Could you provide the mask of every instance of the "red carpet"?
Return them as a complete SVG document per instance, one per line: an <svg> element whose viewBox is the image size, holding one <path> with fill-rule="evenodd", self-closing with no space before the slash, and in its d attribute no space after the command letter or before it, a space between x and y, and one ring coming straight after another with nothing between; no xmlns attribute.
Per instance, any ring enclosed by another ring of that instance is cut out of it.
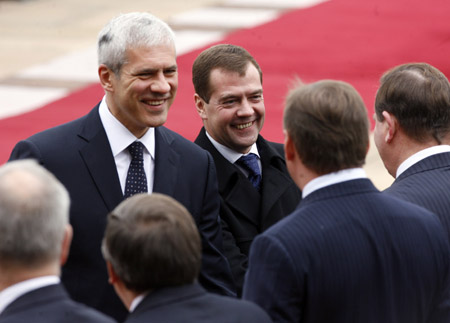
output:
<svg viewBox="0 0 450 323"><path fill-rule="evenodd" d="M249 50L261 65L264 75L264 93L266 109L266 120L262 134L269 140L282 142L282 110L284 98L290 84L296 76L307 82L323 79L340 79L353 84L365 100L371 117L373 110L373 104L379 78L385 70L401 63L423 61L438 67L445 75L450 76L450 65L447 60L450 50L450 0L419 1L415 0L333 0L312 8L289 12L273 22L255 28L237 31L229 35L224 42L240 45ZM16 117L0 120L0 163L5 162L16 142L36 132L73 119L86 113L102 98L103 91L96 83L37 110ZM179 71L179 90L166 126L193 140L202 124L193 106L193 89L190 78L192 62L201 50L178 57Z"/></svg>

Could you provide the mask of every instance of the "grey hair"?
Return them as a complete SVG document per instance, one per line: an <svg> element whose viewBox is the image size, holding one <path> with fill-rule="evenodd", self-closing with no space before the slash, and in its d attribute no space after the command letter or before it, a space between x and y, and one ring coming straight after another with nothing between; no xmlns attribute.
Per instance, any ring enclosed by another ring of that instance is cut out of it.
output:
<svg viewBox="0 0 450 323"><path fill-rule="evenodd" d="M69 220L69 211L70 201L68 192L55 176L33 160L22 160L10 162L0 167L0 264L4 267L9 265L33 268L59 259L64 233Z"/></svg>
<svg viewBox="0 0 450 323"><path fill-rule="evenodd" d="M140 12L131 12L133 13L122 14L112 19L100 32L98 36L98 65L104 64L117 75L119 75L121 68L127 61L126 53L127 49L143 47L149 47L161 45L172 45L175 49L175 37L173 32L167 24L158 18L148 13Z"/></svg>

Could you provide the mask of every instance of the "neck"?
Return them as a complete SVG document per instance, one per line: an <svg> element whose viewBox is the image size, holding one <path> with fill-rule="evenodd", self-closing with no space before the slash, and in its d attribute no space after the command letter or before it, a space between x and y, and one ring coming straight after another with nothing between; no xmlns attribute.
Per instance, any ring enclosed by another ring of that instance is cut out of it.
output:
<svg viewBox="0 0 450 323"><path fill-rule="evenodd" d="M403 140L396 145L391 148L393 148L391 153L392 159L389 166L388 164L386 167L391 176L396 177L397 170L402 163L407 159L418 152L431 147L438 145L434 139L422 143L405 137L405 140Z"/></svg>
<svg viewBox="0 0 450 323"><path fill-rule="evenodd" d="M113 285L116 292L119 297L124 305L129 310L134 299L140 295L142 293L137 293L127 288L121 281L116 281Z"/></svg>
<svg viewBox="0 0 450 323"><path fill-rule="evenodd" d="M40 266L37 268L24 268L18 265L4 266L0 267L0 291L20 282L31 279L46 276L59 276L60 272L59 265L53 263Z"/></svg>

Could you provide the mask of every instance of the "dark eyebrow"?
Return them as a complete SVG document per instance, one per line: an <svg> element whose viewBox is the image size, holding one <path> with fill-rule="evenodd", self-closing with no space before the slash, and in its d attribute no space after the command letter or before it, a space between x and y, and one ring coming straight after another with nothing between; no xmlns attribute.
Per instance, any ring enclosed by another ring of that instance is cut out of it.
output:
<svg viewBox="0 0 450 323"><path fill-rule="evenodd" d="M230 94L219 98L218 101L221 102L231 99L239 99L240 97L240 96L232 94Z"/></svg>
<svg viewBox="0 0 450 323"><path fill-rule="evenodd" d="M256 95L263 94L263 90L261 88L260 90L256 90L256 91L250 93L250 95Z"/></svg>
<svg viewBox="0 0 450 323"><path fill-rule="evenodd" d="M173 65L171 66L163 69L166 70L170 70L174 69L177 70L178 68L178 66L177 65Z"/></svg>

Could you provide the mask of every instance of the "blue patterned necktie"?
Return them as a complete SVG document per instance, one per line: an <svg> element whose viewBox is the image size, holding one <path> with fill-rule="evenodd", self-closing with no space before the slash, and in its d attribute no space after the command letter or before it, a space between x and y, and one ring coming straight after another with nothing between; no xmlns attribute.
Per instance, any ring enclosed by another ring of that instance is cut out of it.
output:
<svg viewBox="0 0 450 323"><path fill-rule="evenodd" d="M260 169L258 163L258 158L256 154L250 153L251 154L241 156L236 162L237 164L243 168L248 171L249 175L248 174L248 178L254 187L259 191L261 182L261 174Z"/></svg>
<svg viewBox="0 0 450 323"><path fill-rule="evenodd" d="M144 168L143 157L143 151L144 147L141 142L135 141L127 148L130 153L132 157L132 160L129 167L126 180L125 191L124 197L127 198L135 194L139 193L143 193L148 191L147 184L147 179Z"/></svg>

